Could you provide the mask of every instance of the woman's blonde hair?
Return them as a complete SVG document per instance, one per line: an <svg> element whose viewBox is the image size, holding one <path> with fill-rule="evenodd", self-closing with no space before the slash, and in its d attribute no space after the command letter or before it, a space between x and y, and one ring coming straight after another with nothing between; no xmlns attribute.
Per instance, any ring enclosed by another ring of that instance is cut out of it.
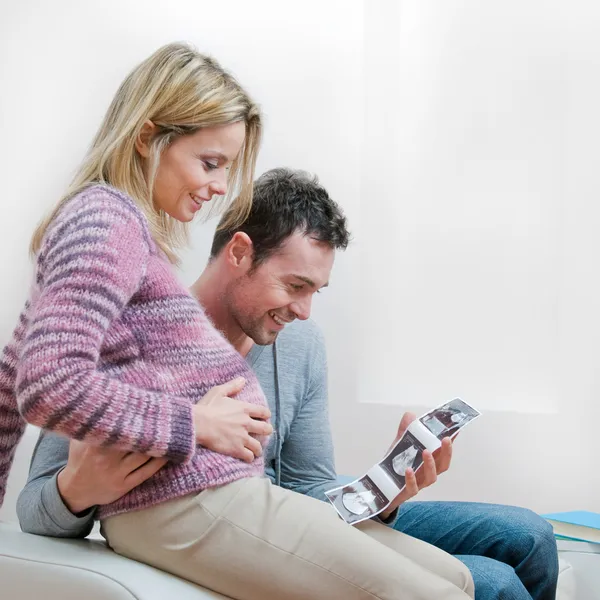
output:
<svg viewBox="0 0 600 600"><path fill-rule="evenodd" d="M245 141L241 150L230 169L227 199L235 198L228 212L228 222L242 223L251 209L253 177L262 129L259 109L238 82L213 59L182 43L172 43L161 48L134 69L121 84L87 153L66 193L48 216L38 226L32 238L31 251L37 254L46 230L66 201L84 188L95 183L104 183L124 191L135 200L148 219L154 240L173 262L177 262L176 250L187 242L188 232L186 224L179 222L154 206L152 192L157 169L162 151L178 137L194 133L202 128L223 125L243 121L246 125ZM155 132L150 143L150 153L148 159L142 159L136 149L136 140L147 120L155 124Z"/></svg>

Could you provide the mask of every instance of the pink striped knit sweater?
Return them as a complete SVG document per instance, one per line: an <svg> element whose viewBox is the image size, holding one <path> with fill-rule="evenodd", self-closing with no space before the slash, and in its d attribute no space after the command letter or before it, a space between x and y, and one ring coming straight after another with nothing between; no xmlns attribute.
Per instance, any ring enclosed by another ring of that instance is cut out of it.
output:
<svg viewBox="0 0 600 600"><path fill-rule="evenodd" d="M118 501L100 508L100 518L147 507L167 500L246 477L263 475L264 465L261 458L250 464L196 446L191 407L212 387L242 375L247 382L238 399L264 405L265 397L246 362L210 323L201 308L177 278L170 264L152 241L145 217L128 196L111 188L95 184L77 195L64 207L47 232L37 259L35 282L11 340L0 358L0 506L16 446L25 429L25 421L79 440L171 459L160 472Z"/></svg>

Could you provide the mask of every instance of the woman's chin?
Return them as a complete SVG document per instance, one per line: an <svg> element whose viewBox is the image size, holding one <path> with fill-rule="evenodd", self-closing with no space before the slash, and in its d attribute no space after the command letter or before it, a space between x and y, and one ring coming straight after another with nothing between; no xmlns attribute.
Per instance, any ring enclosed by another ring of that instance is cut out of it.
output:
<svg viewBox="0 0 600 600"><path fill-rule="evenodd" d="M178 220L184 223L188 223L194 220L196 213L187 213L186 215L182 215L182 217L180 218L178 218Z"/></svg>
<svg viewBox="0 0 600 600"><path fill-rule="evenodd" d="M178 221L183 223L187 223L192 222L195 217L198 211L189 211L180 211L172 213L168 213L172 218Z"/></svg>

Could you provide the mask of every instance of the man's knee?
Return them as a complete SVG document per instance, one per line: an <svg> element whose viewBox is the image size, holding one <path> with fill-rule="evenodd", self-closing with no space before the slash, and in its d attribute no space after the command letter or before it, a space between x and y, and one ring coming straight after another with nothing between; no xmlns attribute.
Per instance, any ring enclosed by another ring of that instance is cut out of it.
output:
<svg viewBox="0 0 600 600"><path fill-rule="evenodd" d="M508 514L504 515L506 522L506 534L508 535L510 543L514 550L520 553L519 559L522 560L527 556L535 554L541 555L549 559L555 556L557 553L556 543L551 525L544 519L532 511L527 509L515 507L508 507Z"/></svg>
<svg viewBox="0 0 600 600"><path fill-rule="evenodd" d="M512 567L506 564L487 557L477 556L466 556L461 558L469 568L472 575L478 600L523 600L531 598L529 594Z"/></svg>

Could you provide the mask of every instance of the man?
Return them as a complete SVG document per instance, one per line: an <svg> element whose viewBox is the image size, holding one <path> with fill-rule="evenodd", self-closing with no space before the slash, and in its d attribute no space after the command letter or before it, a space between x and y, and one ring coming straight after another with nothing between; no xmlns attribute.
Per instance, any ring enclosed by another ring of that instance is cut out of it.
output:
<svg viewBox="0 0 600 600"><path fill-rule="evenodd" d="M338 485L328 418L326 359L323 340L317 326L309 320L313 295L328 283L335 250L347 247L349 237L344 216L322 186L302 172L276 168L257 179L252 212L244 224L234 230L218 230L213 241L210 263L191 289L211 319L255 370L270 404L275 431L266 453L267 474L274 482L292 490L324 500L324 491ZM477 599L554 599L558 569L556 545L549 525L529 511L512 507L450 502L413 502L402 504L406 495L394 502L401 507L383 514L383 521L398 530L423 540L459 557L473 574ZM107 449L93 448L49 434L42 434L33 457L29 480L18 501L18 511L23 531L52 536L82 537L88 534L93 524L95 506L113 501L155 473L165 462L159 459ZM450 464L451 444L449 438L435 458L429 456L427 466L419 475L418 488L431 484ZM243 458L254 445L240 439L237 447L229 447L226 452ZM401 435L415 415L404 415L397 434Z"/></svg>

